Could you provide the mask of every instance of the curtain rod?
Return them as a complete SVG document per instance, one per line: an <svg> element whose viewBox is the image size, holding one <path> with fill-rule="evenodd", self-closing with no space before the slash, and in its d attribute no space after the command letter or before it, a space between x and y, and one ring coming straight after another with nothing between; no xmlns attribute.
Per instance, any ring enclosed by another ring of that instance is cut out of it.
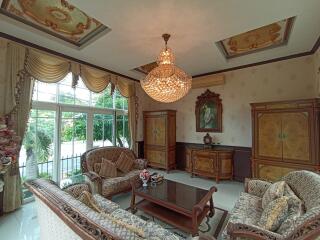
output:
<svg viewBox="0 0 320 240"><path fill-rule="evenodd" d="M23 45L39 50L46 52L53 55L67 59L77 63L89 66L106 72L120 76L136 82L140 82L140 81L134 78L121 74L105 68L92 64L82 60L77 59L73 57L66 55L44 47L38 45L30 42L13 36L2 32L0 32L0 37L4 38Z"/></svg>

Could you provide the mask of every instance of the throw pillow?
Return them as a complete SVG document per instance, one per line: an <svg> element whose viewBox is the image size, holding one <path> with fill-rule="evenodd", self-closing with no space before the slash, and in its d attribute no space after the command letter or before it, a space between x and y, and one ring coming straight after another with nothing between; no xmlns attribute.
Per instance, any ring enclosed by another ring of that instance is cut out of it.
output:
<svg viewBox="0 0 320 240"><path fill-rule="evenodd" d="M117 177L117 169L116 164L108 160L103 158L101 163L101 167L99 173L100 176L103 177L108 178L113 177Z"/></svg>
<svg viewBox="0 0 320 240"><path fill-rule="evenodd" d="M260 219L257 225L269 231L276 231L282 223L286 218L288 214L288 197L284 196L271 201L263 211Z"/></svg>
<svg viewBox="0 0 320 240"><path fill-rule="evenodd" d="M99 174L101 167L101 163L95 163L94 166L94 172L98 174Z"/></svg>
<svg viewBox="0 0 320 240"><path fill-rule="evenodd" d="M281 234L282 235L294 228L295 224L299 217L303 215L305 211L304 210L304 206L303 201L298 198L292 190L288 184L285 185L285 190L284 195L288 197L288 216L281 225L277 231L277 233Z"/></svg>
<svg viewBox="0 0 320 240"><path fill-rule="evenodd" d="M87 191L83 191L77 199L78 200L85 204L87 206L95 211L100 213L102 212L100 208L98 206L93 198L91 193Z"/></svg>
<svg viewBox="0 0 320 240"><path fill-rule="evenodd" d="M280 182L276 182L272 184L271 184L264 194L262 198L262 208L265 209L269 203L278 198L282 197L284 194L285 184L287 184L283 181L278 181Z"/></svg>
<svg viewBox="0 0 320 240"><path fill-rule="evenodd" d="M131 156L129 156L126 152L122 152L119 157L115 164L116 164L116 167L121 171L125 173L128 173L132 168L134 164L134 162Z"/></svg>

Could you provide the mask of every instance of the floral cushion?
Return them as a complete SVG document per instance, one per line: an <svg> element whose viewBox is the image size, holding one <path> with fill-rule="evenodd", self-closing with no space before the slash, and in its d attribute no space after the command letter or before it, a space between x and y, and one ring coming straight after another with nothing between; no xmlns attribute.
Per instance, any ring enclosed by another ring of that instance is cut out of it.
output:
<svg viewBox="0 0 320 240"><path fill-rule="evenodd" d="M134 164L134 160L131 155L125 152L122 152L118 159L115 163L116 167L121 171L125 173L129 172L132 168Z"/></svg>
<svg viewBox="0 0 320 240"><path fill-rule="evenodd" d="M247 188L248 193L259 197L263 197L264 194L269 187L270 187L271 184L272 183L261 180L255 179L249 179L247 183L248 190Z"/></svg>
<svg viewBox="0 0 320 240"><path fill-rule="evenodd" d="M283 181L278 181L280 182L276 182L272 184L271 184L264 194L262 198L262 208L265 209L268 205L268 204L274 200L283 196L284 194L285 184L287 184Z"/></svg>
<svg viewBox="0 0 320 240"><path fill-rule="evenodd" d="M111 177L117 177L117 168L115 164L113 162L106 159L102 158L102 161L99 174L102 177L108 178Z"/></svg>
<svg viewBox="0 0 320 240"><path fill-rule="evenodd" d="M271 201L263 211L262 215L258 223L258 226L270 231L274 231L278 229L281 224L288 216L288 201L289 197L284 196Z"/></svg>
<svg viewBox="0 0 320 240"><path fill-rule="evenodd" d="M134 162L134 166L132 166L136 169L142 170L146 168L147 168L147 160L145 159L135 159Z"/></svg>
<svg viewBox="0 0 320 240"><path fill-rule="evenodd" d="M65 188L62 189L67 192L73 196L73 197L78 198L83 191L87 191L89 192L90 190L88 184L84 183L80 183L82 184L76 184L69 186Z"/></svg>
<svg viewBox="0 0 320 240"><path fill-rule="evenodd" d="M231 210L231 215L229 221L229 222L236 223L242 223L250 225L250 224L257 225L257 224L260 219L263 210L261 207L261 198L242 192L232 211Z"/></svg>
<svg viewBox="0 0 320 240"><path fill-rule="evenodd" d="M117 178L104 179L102 183L102 195L106 197L109 196L114 195L112 194L122 192L131 188L130 180L124 177L115 177Z"/></svg>
<svg viewBox="0 0 320 240"><path fill-rule="evenodd" d="M146 239L151 240L179 240L182 238L180 238L176 235L175 235L171 232L169 230L165 229L154 222L148 221L146 225L144 226L144 230L146 238Z"/></svg>
<svg viewBox="0 0 320 240"><path fill-rule="evenodd" d="M96 163L95 162L94 167L93 169L95 173L99 174L101 167L101 163Z"/></svg>
<svg viewBox="0 0 320 240"><path fill-rule="evenodd" d="M297 197L288 184L286 184L285 187L285 191L284 195L288 197L289 197L288 202L288 216L283 222L277 231L280 234L282 234L286 232L290 227L290 226L294 225L299 217L304 214L304 205L302 201Z"/></svg>

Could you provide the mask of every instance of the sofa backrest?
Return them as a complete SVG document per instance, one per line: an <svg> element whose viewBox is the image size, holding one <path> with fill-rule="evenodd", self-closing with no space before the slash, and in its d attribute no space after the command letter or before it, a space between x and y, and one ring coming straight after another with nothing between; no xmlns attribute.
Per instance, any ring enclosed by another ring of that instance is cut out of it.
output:
<svg viewBox="0 0 320 240"><path fill-rule="evenodd" d="M101 159L104 158L110 160L114 162L117 160L122 152L127 152L133 155L135 159L136 157L133 151L127 148L119 147L99 147L101 148L97 148L89 150L84 153L81 158L81 162L82 170L83 172L92 171L95 163L99 163L103 160Z"/></svg>
<svg viewBox="0 0 320 240"><path fill-rule="evenodd" d="M311 210L312 208L319 207L320 205L320 175L313 172L302 170L304 171L294 171L283 177L283 179L292 189L298 197L304 201L306 209L307 212Z"/></svg>

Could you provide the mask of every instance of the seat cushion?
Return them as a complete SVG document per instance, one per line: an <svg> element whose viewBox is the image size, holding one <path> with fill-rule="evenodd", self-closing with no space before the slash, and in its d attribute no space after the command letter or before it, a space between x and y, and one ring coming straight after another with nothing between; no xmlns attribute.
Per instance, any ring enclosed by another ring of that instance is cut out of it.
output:
<svg viewBox="0 0 320 240"><path fill-rule="evenodd" d="M229 222L236 223L242 223L250 225L257 225L257 224L260 219L263 210L261 204L262 199L259 197L252 195L242 192L244 193L241 193L239 198L231 212L231 216L230 217Z"/></svg>
<svg viewBox="0 0 320 240"><path fill-rule="evenodd" d="M144 228L146 239L151 240L178 240L182 239L175 235L173 233L166 229L153 222L149 221L148 221Z"/></svg>
<svg viewBox="0 0 320 240"><path fill-rule="evenodd" d="M107 199L98 194L94 194L93 196L93 200L94 198L96 204L100 209L102 211L105 213L111 213L115 210L121 207L118 204Z"/></svg>
<svg viewBox="0 0 320 240"><path fill-rule="evenodd" d="M125 173L129 172L133 167L134 163L134 160L130 154L126 152L122 152L119 157L117 161L115 163L117 168L121 171Z"/></svg>
<svg viewBox="0 0 320 240"><path fill-rule="evenodd" d="M125 177L116 177L114 178L103 179L102 182L102 195L105 196L110 196L116 193L122 192L130 189L131 187L130 181L129 178Z"/></svg>
<svg viewBox="0 0 320 240"><path fill-rule="evenodd" d="M269 186L269 187L264 194L262 198L262 207L263 209L267 207L269 203L276 199L281 197L284 195L285 185L286 183L283 181L278 181L280 182L276 182Z"/></svg>

